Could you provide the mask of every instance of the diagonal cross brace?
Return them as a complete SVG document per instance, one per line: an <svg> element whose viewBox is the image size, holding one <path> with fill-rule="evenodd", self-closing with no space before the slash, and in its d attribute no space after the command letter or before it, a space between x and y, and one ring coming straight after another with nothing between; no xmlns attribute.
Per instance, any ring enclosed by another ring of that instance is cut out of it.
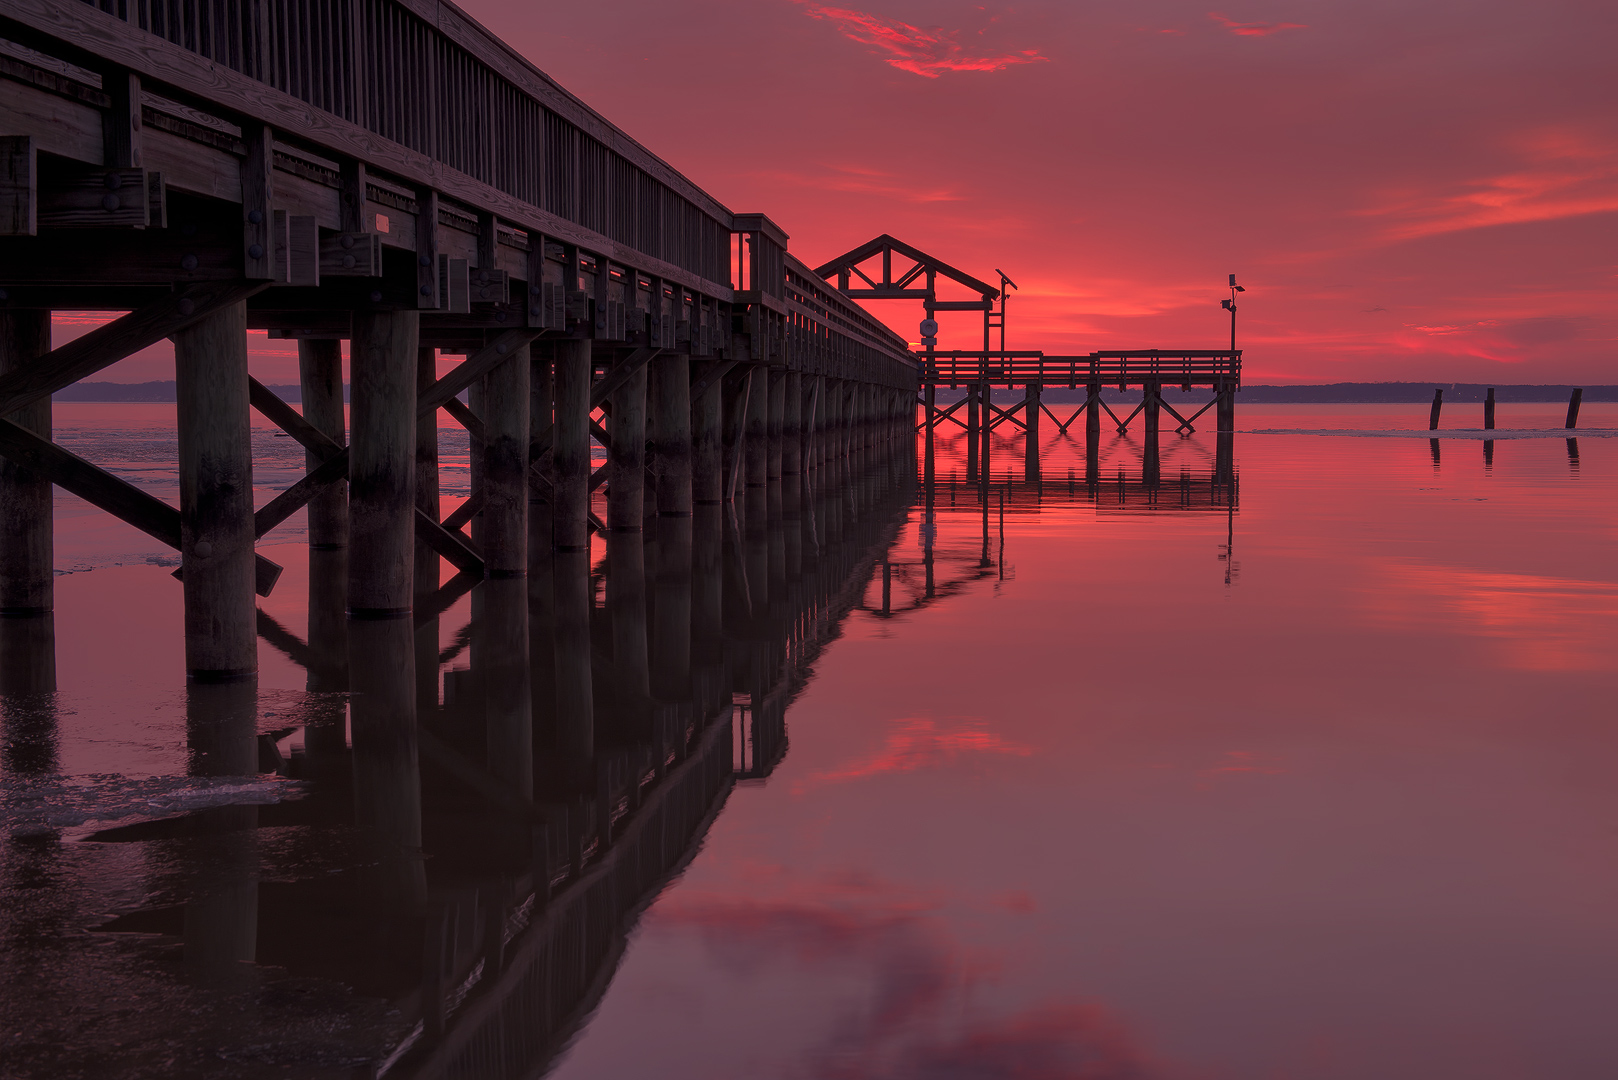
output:
<svg viewBox="0 0 1618 1080"><path fill-rule="evenodd" d="M0 454L40 473L57 485L176 550L181 547L181 516L178 510L82 458L10 421L0 420ZM255 553L255 591L261 596L269 596L283 569L279 565Z"/></svg>
<svg viewBox="0 0 1618 1080"><path fill-rule="evenodd" d="M0 416L6 415L100 371L139 350L167 338L213 314L268 287L270 282L221 281L193 284L127 314L49 352L0 377Z"/></svg>

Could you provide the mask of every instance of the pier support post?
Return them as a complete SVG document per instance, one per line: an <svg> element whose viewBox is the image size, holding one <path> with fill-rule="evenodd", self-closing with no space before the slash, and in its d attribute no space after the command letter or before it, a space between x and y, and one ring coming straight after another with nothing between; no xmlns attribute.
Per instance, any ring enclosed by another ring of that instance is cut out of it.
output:
<svg viewBox="0 0 1618 1080"><path fill-rule="evenodd" d="M1160 432L1160 417L1161 409L1160 384L1149 380L1143 384L1143 405L1144 433L1148 447L1156 447Z"/></svg>
<svg viewBox="0 0 1618 1080"><path fill-rule="evenodd" d="M1085 408L1086 465L1086 483L1092 487L1098 482L1101 400L1101 387L1099 382L1089 382Z"/></svg>
<svg viewBox="0 0 1618 1080"><path fill-rule="evenodd" d="M584 552L589 548L589 484L590 462L589 405L591 375L591 343L587 340L560 340L554 346L555 426L552 455L555 502L553 513L554 549L559 552ZM563 601L559 576L558 605Z"/></svg>
<svg viewBox="0 0 1618 1080"><path fill-rule="evenodd" d="M967 428L966 432L967 444L967 481L977 481L979 466L979 413L979 383L967 383Z"/></svg>
<svg viewBox="0 0 1618 1080"><path fill-rule="evenodd" d="M550 556L553 546L553 518L555 490L553 485L537 481L531 468L525 474L529 502L528 541L529 571L534 593L545 596L547 609L551 593ZM551 345L537 343L530 346L530 377L529 438L531 455L533 442L546 432L554 439L554 382L553 349ZM534 581L535 576L543 573L543 582ZM547 696L545 710L550 709ZM547 645L547 668L549 656Z"/></svg>
<svg viewBox="0 0 1618 1080"><path fill-rule="evenodd" d="M1234 432L1235 396L1235 388L1231 380L1221 379L1216 388L1216 433Z"/></svg>
<svg viewBox="0 0 1618 1080"><path fill-rule="evenodd" d="M1025 430L1025 478L1029 480L1039 479L1040 473L1040 418L1042 385L1036 382L1031 382L1026 385L1024 410Z"/></svg>
<svg viewBox="0 0 1618 1080"><path fill-rule="evenodd" d="M784 397L783 402L781 471L783 476L800 474L803 470L802 390L802 377L799 371L784 372Z"/></svg>
<svg viewBox="0 0 1618 1080"><path fill-rule="evenodd" d="M692 447L692 498L695 505L716 504L724 499L723 404L724 400L723 379L714 379L691 403Z"/></svg>
<svg viewBox="0 0 1618 1080"><path fill-rule="evenodd" d="M186 665L189 678L203 683L248 678L257 671L253 497L246 338L246 304L238 301L174 335Z"/></svg>
<svg viewBox="0 0 1618 1080"><path fill-rule="evenodd" d="M528 345L515 349L484 378L484 501L481 536L487 578L520 578L526 576L528 564L529 457L530 421L530 358Z"/></svg>
<svg viewBox="0 0 1618 1080"><path fill-rule="evenodd" d="M1430 412L1430 419L1429 430L1437 430L1439 426L1442 403L1442 388L1435 388L1434 396Z"/></svg>
<svg viewBox="0 0 1618 1080"><path fill-rule="evenodd" d="M647 382L646 367L642 366L629 376L611 396L608 511L608 528L613 531L640 531L644 520L644 506Z"/></svg>
<svg viewBox="0 0 1618 1080"><path fill-rule="evenodd" d="M770 387L775 377L768 367L756 367L754 371L752 391L748 396L744 438L745 476L747 487L761 487L767 484L769 451L768 426Z"/></svg>
<svg viewBox="0 0 1618 1080"><path fill-rule="evenodd" d="M687 354L663 353L649 362L650 400L649 404L650 434L657 511L660 516L689 516L693 505L692 404L690 399L691 377L691 360Z"/></svg>
<svg viewBox="0 0 1618 1080"><path fill-rule="evenodd" d="M438 409L428 415L417 418L414 454L416 467L414 498L416 507L435 521L441 520L438 441ZM440 576L439 555L430 546L418 539L415 547L414 568L414 603L420 607L437 591ZM430 388L436 380L436 349L418 347L416 384L418 395ZM430 644L421 647L432 649L436 673L437 638L435 633Z"/></svg>
<svg viewBox="0 0 1618 1080"><path fill-rule="evenodd" d="M1565 428L1570 429L1576 428L1583 392L1582 388L1574 388L1571 393L1566 419Z"/></svg>
<svg viewBox="0 0 1618 1080"><path fill-rule="evenodd" d="M767 443L768 449L766 475L767 481L779 481L782 476L784 451L785 424L786 374L784 368L769 368L769 384L766 425Z"/></svg>
<svg viewBox="0 0 1618 1080"><path fill-rule="evenodd" d="M1486 393L1483 410L1483 426L1485 430L1491 430L1495 428L1495 388L1488 387Z"/></svg>
<svg viewBox="0 0 1618 1080"><path fill-rule="evenodd" d="M409 615L413 601L415 481L416 385L418 366L419 314L415 311L355 311L351 347L351 411L349 612L363 618L385 618Z"/></svg>
<svg viewBox="0 0 1618 1080"><path fill-rule="evenodd" d="M298 339L301 410L304 419L340 446L347 443L341 341L334 339ZM332 550L346 547L348 539L348 482L340 480L328 485L308 503L308 544L314 550ZM314 452L306 452L306 469L312 472L323 462Z"/></svg>
<svg viewBox="0 0 1618 1080"><path fill-rule="evenodd" d="M54 606L53 561L53 486L47 477L10 459L0 458L0 618L49 615ZM0 311L0 376L23 367L51 350L51 313L47 310ZM51 438L52 420L51 398L46 396L4 418L47 440Z"/></svg>
<svg viewBox="0 0 1618 1080"><path fill-rule="evenodd" d="M373 846L375 883L380 901L399 909L412 910L426 897L425 868L422 856L422 812L418 752L414 636L411 620L356 618L349 622L350 717L355 821ZM351 541L355 558L363 551L362 534L356 530ZM355 409L355 440L365 429ZM408 356L414 361L414 341Z"/></svg>

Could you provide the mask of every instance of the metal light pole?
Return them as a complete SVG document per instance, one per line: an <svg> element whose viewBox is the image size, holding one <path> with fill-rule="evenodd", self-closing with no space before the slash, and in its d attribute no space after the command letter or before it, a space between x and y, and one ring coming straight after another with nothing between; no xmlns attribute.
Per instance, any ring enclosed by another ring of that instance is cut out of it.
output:
<svg viewBox="0 0 1618 1080"><path fill-rule="evenodd" d="M1235 276L1232 272L1229 277L1230 298L1222 301L1222 305L1230 314L1231 326L1230 349L1233 356L1236 351L1236 315L1237 311L1236 294L1245 291L1243 287L1237 284Z"/></svg>

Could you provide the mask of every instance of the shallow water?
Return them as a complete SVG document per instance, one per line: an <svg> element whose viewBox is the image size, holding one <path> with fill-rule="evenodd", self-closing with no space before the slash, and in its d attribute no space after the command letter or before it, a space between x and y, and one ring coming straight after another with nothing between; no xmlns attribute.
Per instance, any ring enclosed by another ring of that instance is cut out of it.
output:
<svg viewBox="0 0 1618 1080"><path fill-rule="evenodd" d="M485 780L508 759L488 718L511 672L488 633L514 601L485 586L459 598L412 642L349 640L356 684L376 658L422 657L420 757L390 756L322 650L330 600L291 520L260 548L288 570L266 601L257 698L185 689L178 592L158 546L63 495L58 503L56 693L5 697L5 842L0 854L1 1073L10 1076L697 1076L1610 1077L1618 1058L1607 1006L1618 992L1614 673L1618 666L1618 439L1561 437L1559 406L1500 405L1501 429L1549 429L1552 437L1425 440L1255 431L1412 431L1426 427L1426 409L1397 406L1238 406L1235 492L1214 482L1214 438L1163 436L1159 481L1145 479L1140 435L1103 439L1096 489L1085 486L1084 445L1046 429L1041 484L1027 482L1020 439L995 443L987 509L966 477L959 439L941 439L932 503L901 467L783 500L757 490L713 536L715 562L681 587L663 537L552 572L589 598L597 722L592 757L553 701L581 642L549 633L567 602L561 589L519 596L544 664L532 668L535 817L499 804ZM58 406L58 439L173 500L171 406ZM260 504L298 476L302 454L258 429ZM684 698L669 690L681 628L702 628L703 596L721 597L723 635L692 634ZM637 677L626 603L643 614L652 705L621 689ZM1618 406L1585 405L1585 428L1618 430Z"/></svg>

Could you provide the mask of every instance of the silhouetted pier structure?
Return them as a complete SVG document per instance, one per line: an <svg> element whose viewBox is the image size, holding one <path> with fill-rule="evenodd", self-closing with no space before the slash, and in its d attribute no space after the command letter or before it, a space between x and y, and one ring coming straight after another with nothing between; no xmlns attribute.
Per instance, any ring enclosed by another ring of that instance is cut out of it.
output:
<svg viewBox="0 0 1618 1080"><path fill-rule="evenodd" d="M253 594L272 590L279 569L252 551L256 540L307 505L313 544L349 547L348 608L356 617L400 616L428 602L416 587L416 541L474 577L524 575L533 549L582 550L591 531L637 531L645 520L731 499L742 489L907 438L917 378L905 342L790 257L785 234L762 214L733 214L452 7L382 0L177 6L9 0L0 9L0 411L5 550L0 552L0 609L19 615L50 610L49 484L56 483L179 550L186 598L189 672L194 679L240 678L254 671ZM182 504L170 507L50 443L49 395L165 337L175 342ZM248 409L255 408L308 449L309 475L262 508L252 507ZM433 438L439 408L467 427L474 441L474 489L467 504L440 520ZM247 376L247 329L299 341L302 414ZM73 343L50 349L51 310L129 311ZM342 341L346 341L353 413L345 431ZM464 352L465 361L441 376L434 353ZM609 464L591 473L591 439L609 450ZM606 485L606 514L592 512L590 494Z"/></svg>

